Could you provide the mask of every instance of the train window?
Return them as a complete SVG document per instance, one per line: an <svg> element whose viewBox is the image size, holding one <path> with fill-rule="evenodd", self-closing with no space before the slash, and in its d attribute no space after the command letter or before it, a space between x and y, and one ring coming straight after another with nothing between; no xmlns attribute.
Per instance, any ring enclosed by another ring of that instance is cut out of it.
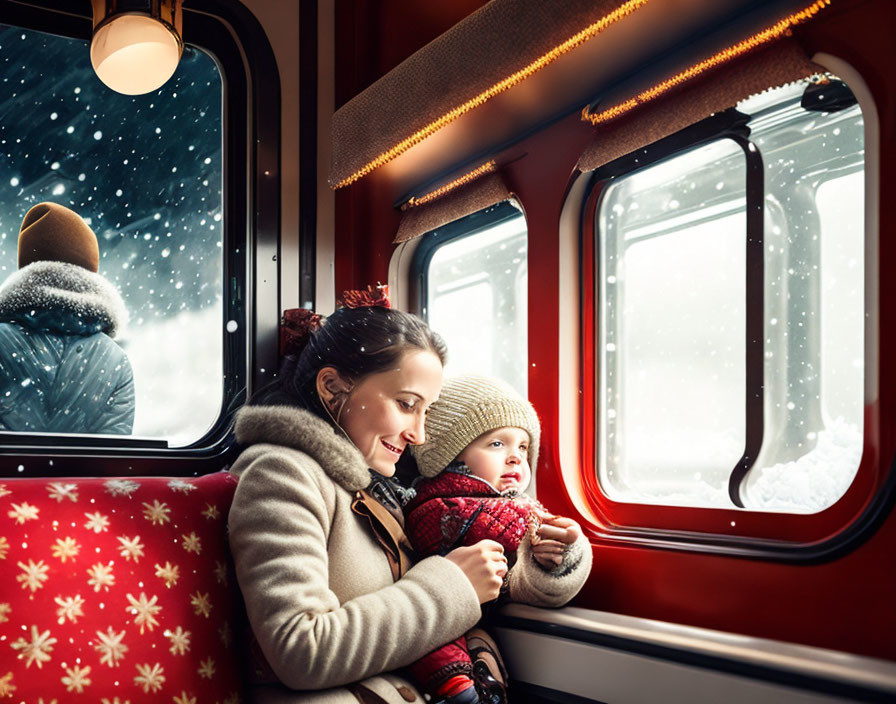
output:
<svg viewBox="0 0 896 704"><path fill-rule="evenodd" d="M528 282L527 231L525 217L517 207L508 201L473 214L426 235L420 245L414 267L421 281L421 309L431 326L445 338L449 351L446 374L478 373L501 378L525 395L527 391L527 286Z"/></svg>
<svg viewBox="0 0 896 704"><path fill-rule="evenodd" d="M24 329L25 337L2 336L7 347L13 339L32 341L21 349L0 349L6 369L0 409L0 428L8 432L122 434L161 441L161 446L185 446L200 439L218 419L222 408L223 330L222 79L214 58L196 48L187 46L175 76L160 90L143 96L122 96L104 87L92 71L87 41L1 25L0 101L5 118L0 126L2 173L0 192L0 276L16 276L18 233L24 214L37 202L52 201L77 212L97 235L100 253L98 274L119 290L131 321L114 339L128 358L110 369L98 364L91 381L66 385L66 338L17 314L5 318ZM84 406L108 396L97 390L121 380L114 374L129 363L133 373L132 428L126 408L118 409L115 424L83 420L95 411ZM32 348L44 351L41 365L8 363L35 355ZM56 399L41 405L36 397Z"/></svg>
<svg viewBox="0 0 896 704"><path fill-rule="evenodd" d="M862 454L864 386L864 146L862 112L846 85L833 78L822 84L798 82L740 102L727 131L644 165L633 160L624 174L604 180L596 217L595 266L599 283L596 326L600 387L597 398L598 473L602 490L615 501L811 513L830 507L846 492L856 474Z"/></svg>

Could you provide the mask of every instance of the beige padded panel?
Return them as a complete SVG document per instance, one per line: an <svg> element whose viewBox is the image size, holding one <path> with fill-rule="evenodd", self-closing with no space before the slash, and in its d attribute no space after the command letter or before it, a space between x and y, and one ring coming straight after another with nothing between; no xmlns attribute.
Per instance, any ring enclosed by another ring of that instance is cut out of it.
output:
<svg viewBox="0 0 896 704"><path fill-rule="evenodd" d="M410 208L404 211L394 243L405 242L460 218L510 198L512 195L499 173L491 173L464 185L437 199L426 204Z"/></svg>
<svg viewBox="0 0 896 704"><path fill-rule="evenodd" d="M797 42L788 38L701 75L645 105L637 107L613 120L595 127L596 138L580 157L577 167L582 172L591 171L633 151L668 136L713 114L734 106L739 101L768 89L824 72L823 68L811 62Z"/></svg>

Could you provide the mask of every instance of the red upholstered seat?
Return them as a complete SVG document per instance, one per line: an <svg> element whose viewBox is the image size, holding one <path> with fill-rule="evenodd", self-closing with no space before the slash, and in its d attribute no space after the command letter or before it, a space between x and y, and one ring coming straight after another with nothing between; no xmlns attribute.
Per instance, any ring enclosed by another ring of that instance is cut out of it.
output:
<svg viewBox="0 0 896 704"><path fill-rule="evenodd" d="M240 673L234 630L238 591L231 573L225 534L226 518L237 480L224 471L198 478L54 479L0 479L0 699L21 702L115 704L146 702L174 702L178 704L234 704L240 700Z"/></svg>

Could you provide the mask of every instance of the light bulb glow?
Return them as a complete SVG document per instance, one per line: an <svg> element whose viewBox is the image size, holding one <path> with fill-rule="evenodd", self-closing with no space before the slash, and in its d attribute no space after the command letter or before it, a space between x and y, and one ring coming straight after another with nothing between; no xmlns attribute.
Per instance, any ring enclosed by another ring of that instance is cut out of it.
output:
<svg viewBox="0 0 896 704"><path fill-rule="evenodd" d="M117 92L128 95L144 94L160 88L175 73L182 50L182 45L177 36L171 29L155 19L144 15L131 14L118 16L98 28L93 37L90 50L91 62L97 75L104 84Z"/></svg>

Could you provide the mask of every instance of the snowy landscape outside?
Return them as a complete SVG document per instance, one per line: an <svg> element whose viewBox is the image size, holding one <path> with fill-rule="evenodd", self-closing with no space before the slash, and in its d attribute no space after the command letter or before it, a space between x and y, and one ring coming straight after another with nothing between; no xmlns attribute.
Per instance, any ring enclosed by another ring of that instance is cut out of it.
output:
<svg viewBox="0 0 896 704"><path fill-rule="evenodd" d="M88 42L0 25L3 62L0 71L0 108L4 117L0 125L0 281L17 270L17 236L24 214L36 203L52 200L79 213L97 234L100 250L99 272L120 290L130 315L130 323L116 339L132 362L136 389L136 411L133 435L167 440L172 447L196 442L213 424L221 411L223 366L222 80L213 58L187 46L176 73L160 90L141 96L126 96L111 91L98 80L90 64Z"/></svg>

